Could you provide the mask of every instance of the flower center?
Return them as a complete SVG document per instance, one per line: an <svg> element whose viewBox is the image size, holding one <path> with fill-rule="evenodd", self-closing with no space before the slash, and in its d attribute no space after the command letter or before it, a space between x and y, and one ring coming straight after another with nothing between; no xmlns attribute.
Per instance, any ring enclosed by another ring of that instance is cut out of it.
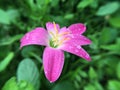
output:
<svg viewBox="0 0 120 90"><path fill-rule="evenodd" d="M66 31L66 32L59 33L59 32L56 26L55 22L53 22L54 27L54 31L51 31L49 32L51 37L50 40L49 44L51 47L56 48L60 46L65 42L69 40L70 38L64 35L70 34L71 33Z"/></svg>

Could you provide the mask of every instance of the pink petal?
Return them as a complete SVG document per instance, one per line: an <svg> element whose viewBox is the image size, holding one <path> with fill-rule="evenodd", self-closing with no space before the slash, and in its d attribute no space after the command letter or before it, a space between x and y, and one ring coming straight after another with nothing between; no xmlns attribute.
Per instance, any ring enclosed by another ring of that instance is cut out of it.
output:
<svg viewBox="0 0 120 90"><path fill-rule="evenodd" d="M55 30L54 24L51 22L47 22L46 25L47 30L50 31L55 31L54 28ZM55 24L58 31L59 31L60 27L59 24Z"/></svg>
<svg viewBox="0 0 120 90"><path fill-rule="evenodd" d="M68 32L68 29L66 27L62 27L60 30L60 33L67 32Z"/></svg>
<svg viewBox="0 0 120 90"><path fill-rule="evenodd" d="M43 28L39 27L40 28L35 28L35 29L25 34L22 38L20 42L21 42L20 48L21 47L22 49L23 46L30 45L34 45L32 44L39 45L47 45L47 39L48 35L47 31Z"/></svg>
<svg viewBox="0 0 120 90"><path fill-rule="evenodd" d="M78 45L79 46L71 45L68 43L64 45L59 49L62 49L63 50L71 53L81 57L87 60L91 60L90 56L89 55L82 47Z"/></svg>
<svg viewBox="0 0 120 90"><path fill-rule="evenodd" d="M83 35L75 34L71 36L71 39L66 43L69 43L71 46L71 44L78 45L86 45L91 44L91 40L90 40L84 36Z"/></svg>
<svg viewBox="0 0 120 90"><path fill-rule="evenodd" d="M46 47L44 51L43 58L43 63L45 75L47 79L51 82L55 82L59 77L62 71L62 70L64 63L64 54L62 50L56 49L50 47Z"/></svg>
<svg viewBox="0 0 120 90"><path fill-rule="evenodd" d="M85 32L86 28L86 26L85 25L81 23L76 23L78 24L73 24L67 28L74 34L81 34Z"/></svg>

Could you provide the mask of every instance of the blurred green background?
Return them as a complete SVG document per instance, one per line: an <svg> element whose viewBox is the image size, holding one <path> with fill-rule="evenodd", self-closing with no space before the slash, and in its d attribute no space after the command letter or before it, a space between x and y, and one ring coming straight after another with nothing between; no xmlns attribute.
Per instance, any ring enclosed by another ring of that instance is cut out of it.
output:
<svg viewBox="0 0 120 90"><path fill-rule="evenodd" d="M0 0L0 90L120 90L120 1L118 0ZM27 32L37 27L45 27L45 23L49 21L54 21L62 26L68 26L74 23L80 22L86 24L88 30L83 34L92 40L92 44L84 47L87 52L91 55L92 61L89 62L81 58L71 54L65 52L65 63L64 68L62 74L59 79L54 83L49 83L47 79L45 78L43 70L42 61L42 54L45 47L39 46L30 46L24 47L21 51L19 47L20 45L20 40L23 35Z"/></svg>

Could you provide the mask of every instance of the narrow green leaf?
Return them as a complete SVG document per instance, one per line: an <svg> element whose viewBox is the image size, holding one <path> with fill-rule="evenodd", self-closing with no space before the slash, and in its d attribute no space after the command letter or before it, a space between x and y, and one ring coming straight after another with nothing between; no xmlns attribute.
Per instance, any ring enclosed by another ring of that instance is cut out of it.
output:
<svg viewBox="0 0 120 90"><path fill-rule="evenodd" d="M74 16L74 14L70 13L71 14L66 14L64 17L65 19L69 19L68 20L73 18Z"/></svg>
<svg viewBox="0 0 120 90"><path fill-rule="evenodd" d="M110 2L112 3L108 3L100 7L97 12L96 15L101 16L103 16L115 13L119 8L119 3L117 2Z"/></svg>
<svg viewBox="0 0 120 90"><path fill-rule="evenodd" d="M33 85L36 90L38 90L40 85L39 72L34 62L30 59L25 59L21 61L17 70L17 78L19 82L23 80L25 80Z"/></svg>
<svg viewBox="0 0 120 90"><path fill-rule="evenodd" d="M92 3L93 3L94 0L83 0L81 1L80 1L77 7L78 8L84 8L88 6Z"/></svg>
<svg viewBox="0 0 120 90"><path fill-rule="evenodd" d="M106 50L115 51L113 52L118 52L119 55L120 49L120 38L118 38L115 44L107 45L101 45L101 48Z"/></svg>
<svg viewBox="0 0 120 90"><path fill-rule="evenodd" d="M20 38L24 35L20 34L19 35L15 35L15 36L9 38L5 38L1 40L0 41L0 46L9 45L18 40L20 40Z"/></svg>
<svg viewBox="0 0 120 90"><path fill-rule="evenodd" d="M120 80L120 62L119 62L116 69L117 73L117 76Z"/></svg>
<svg viewBox="0 0 120 90"><path fill-rule="evenodd" d="M10 52L5 58L5 59L0 62L0 72L1 72L6 69L9 64L13 58L14 57L14 53L12 52Z"/></svg>

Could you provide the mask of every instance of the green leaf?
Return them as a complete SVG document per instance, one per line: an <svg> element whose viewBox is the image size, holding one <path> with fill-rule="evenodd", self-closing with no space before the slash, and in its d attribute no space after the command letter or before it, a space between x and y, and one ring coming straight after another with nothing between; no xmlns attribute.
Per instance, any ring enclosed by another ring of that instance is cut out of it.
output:
<svg viewBox="0 0 120 90"><path fill-rule="evenodd" d="M2 89L3 90L37 90L35 89L34 89L32 85L26 81L23 81L17 82L16 77L12 77L11 79L6 82Z"/></svg>
<svg viewBox="0 0 120 90"><path fill-rule="evenodd" d="M0 72L1 72L6 69L9 64L13 58L14 57L14 53L12 52L10 52L5 58L5 59L0 62Z"/></svg>
<svg viewBox="0 0 120 90"><path fill-rule="evenodd" d="M110 2L112 3L108 3L100 7L96 13L96 15L101 16L103 16L115 13L119 8L119 3L117 2Z"/></svg>
<svg viewBox="0 0 120 90"><path fill-rule="evenodd" d="M10 21L13 21L19 17L19 13L18 10L14 9L10 9L6 12L10 18Z"/></svg>
<svg viewBox="0 0 120 90"><path fill-rule="evenodd" d="M116 69L117 73L117 76L120 80L120 62L119 62Z"/></svg>
<svg viewBox="0 0 120 90"><path fill-rule="evenodd" d="M104 90L101 84L97 81L96 82L95 81L93 85L96 87L96 90Z"/></svg>
<svg viewBox="0 0 120 90"><path fill-rule="evenodd" d="M17 86L16 77L13 77L7 81L3 87L2 90L19 90L19 87Z"/></svg>
<svg viewBox="0 0 120 90"><path fill-rule="evenodd" d="M89 72L89 76L91 80L96 79L97 79L97 74L95 70L94 71L93 67L90 67L88 74Z"/></svg>
<svg viewBox="0 0 120 90"><path fill-rule="evenodd" d="M38 90L40 85L40 81L39 72L34 62L30 59L25 59L21 61L17 70L17 78L19 82L23 80L25 80L30 83L35 87L33 88L37 88L35 89Z"/></svg>
<svg viewBox="0 0 120 90"><path fill-rule="evenodd" d="M22 56L26 58L31 57L33 57L41 63L42 63L42 59L38 56L37 52L39 52L38 48L37 48L33 46L26 46L28 47L24 47L21 52Z"/></svg>
<svg viewBox="0 0 120 90"><path fill-rule="evenodd" d="M116 44L106 45L101 45L101 48L106 50L110 50L116 52L118 52L119 55L120 49L120 38L118 38L116 42Z"/></svg>
<svg viewBox="0 0 120 90"><path fill-rule="evenodd" d="M5 10L0 9L0 23L5 24L10 24L10 18L8 14L6 13L8 12L3 11Z"/></svg>
<svg viewBox="0 0 120 90"><path fill-rule="evenodd" d="M94 0L84 0L80 1L77 7L78 8L84 8L88 6L94 2Z"/></svg>
<svg viewBox="0 0 120 90"><path fill-rule="evenodd" d="M116 29L109 28L105 27L105 29L104 27L101 33L100 42L100 44L106 44L110 43L116 39L117 38L117 34L118 34ZM111 38L111 36L112 36L112 37Z"/></svg>
<svg viewBox="0 0 120 90"><path fill-rule="evenodd" d="M55 7L59 4L59 0L53 0L55 1L50 0L51 2L51 6Z"/></svg>
<svg viewBox="0 0 120 90"><path fill-rule="evenodd" d="M68 19L73 19L74 15L75 14L69 13L71 14L66 14L64 17L64 18L70 20Z"/></svg>
<svg viewBox="0 0 120 90"><path fill-rule="evenodd" d="M12 37L2 39L1 41L0 39L0 46L9 45L13 43L18 40L20 40L23 35L21 34L17 35L16 35Z"/></svg>
<svg viewBox="0 0 120 90"><path fill-rule="evenodd" d="M19 90L37 90L35 89L34 89L33 85L32 85L28 82L24 80L23 82L23 80L19 82L18 83Z"/></svg>
<svg viewBox="0 0 120 90"><path fill-rule="evenodd" d="M89 84L83 88L85 89L83 90L96 90L96 89L93 85Z"/></svg>
<svg viewBox="0 0 120 90"><path fill-rule="evenodd" d="M120 49L119 45L115 44L107 46L105 45L106 46L102 46L100 47L107 50L116 51L120 51Z"/></svg>
<svg viewBox="0 0 120 90"><path fill-rule="evenodd" d="M108 85L108 90L120 90L120 82L116 80L109 80Z"/></svg>
<svg viewBox="0 0 120 90"><path fill-rule="evenodd" d="M112 17L109 19L109 23L113 26L119 28L120 28L120 17Z"/></svg>
<svg viewBox="0 0 120 90"><path fill-rule="evenodd" d="M40 5L41 9L44 5L45 6L51 1L49 0L36 0L37 4Z"/></svg>
<svg viewBox="0 0 120 90"><path fill-rule="evenodd" d="M56 84L55 87L52 88L52 90L62 90L60 89L65 90L75 90L75 89L72 83L68 82L69 81L64 81L64 82Z"/></svg>

